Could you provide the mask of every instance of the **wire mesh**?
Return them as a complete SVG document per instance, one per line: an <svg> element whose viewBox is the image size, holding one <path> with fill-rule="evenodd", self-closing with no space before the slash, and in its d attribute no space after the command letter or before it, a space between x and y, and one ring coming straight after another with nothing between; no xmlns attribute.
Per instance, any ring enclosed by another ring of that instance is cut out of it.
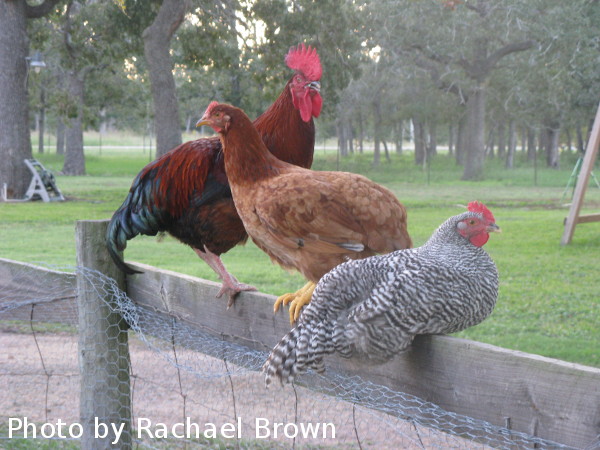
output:
<svg viewBox="0 0 600 450"><path fill-rule="evenodd" d="M140 447L157 448L378 448L569 448L562 445L450 412L414 396L329 370L323 375L308 373L291 386L265 388L261 367L268 354L225 341L210 332L195 328L176 317L138 306L107 276L84 268L74 268L77 275L86 279L86 285L108 301L111 313L120 313L129 325L130 381L114 381L111 389L130 389L128 405L119 405L132 415L131 440ZM0 286L9 287L0 291L0 341L4 350L0 357L0 411L0 441L8 439L10 420L15 427L28 419L28 437L60 439L59 427L66 439L78 439L80 390L98 389L97 380L80 378L78 358L78 314L72 276L59 276L52 270L32 272L31 266L20 266L8 274L0 271ZM23 428L12 431L12 439L25 437ZM113 437L127 441L116 425ZM94 430L101 433L110 431L98 424ZM11 283L2 283L9 276Z"/></svg>

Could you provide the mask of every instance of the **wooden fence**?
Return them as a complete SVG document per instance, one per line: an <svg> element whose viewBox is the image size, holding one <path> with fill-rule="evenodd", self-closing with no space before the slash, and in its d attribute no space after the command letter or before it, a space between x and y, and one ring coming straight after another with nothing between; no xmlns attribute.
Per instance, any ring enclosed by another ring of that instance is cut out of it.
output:
<svg viewBox="0 0 600 450"><path fill-rule="evenodd" d="M363 365L351 360L334 357L327 358L326 366L342 374L359 375L362 379L422 398L447 410L574 447L585 448L600 435L600 369L557 360L448 336L423 336L417 338L409 351L380 366ZM289 329L287 312L271 313L274 297L261 293L243 292L232 308L226 311L224 300L215 299L219 284L141 264L131 264L144 273L126 277L126 293L135 303L173 317L216 337L254 349L270 350ZM82 221L77 224L79 261L94 269L113 270L102 241L107 221ZM81 343L86 342L86 333L91 333L95 340L99 335L81 319L82 311L100 300L87 297L79 299ZM122 396L128 393L95 392L87 396L82 393L88 409L97 403L106 404L106 395ZM19 263L0 259L0 290L14 267L24 267ZM97 363L99 356L88 350L84 356L80 348L80 366L84 368ZM81 415L93 417L99 414L89 410ZM115 317L120 329L124 332L122 321ZM36 283L35 275L30 277L30 283ZM32 273L39 269L30 266ZM88 443L90 448L99 443Z"/></svg>

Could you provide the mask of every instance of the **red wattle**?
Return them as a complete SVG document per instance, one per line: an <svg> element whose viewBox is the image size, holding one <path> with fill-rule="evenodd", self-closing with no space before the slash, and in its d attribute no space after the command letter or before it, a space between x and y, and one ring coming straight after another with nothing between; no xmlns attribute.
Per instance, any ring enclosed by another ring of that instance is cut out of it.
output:
<svg viewBox="0 0 600 450"><path fill-rule="evenodd" d="M489 235L487 232L483 232L473 236L470 238L470 242L474 245L478 247L482 247L489 239Z"/></svg>
<svg viewBox="0 0 600 450"><path fill-rule="evenodd" d="M301 116L301 117L304 122L308 122L311 118L312 110L312 106L310 96L307 89L304 94L298 98L298 103L297 108L298 106Z"/></svg>
<svg viewBox="0 0 600 450"><path fill-rule="evenodd" d="M316 93L312 98L312 115L316 118L318 118L320 114L322 106L322 98L319 93Z"/></svg>

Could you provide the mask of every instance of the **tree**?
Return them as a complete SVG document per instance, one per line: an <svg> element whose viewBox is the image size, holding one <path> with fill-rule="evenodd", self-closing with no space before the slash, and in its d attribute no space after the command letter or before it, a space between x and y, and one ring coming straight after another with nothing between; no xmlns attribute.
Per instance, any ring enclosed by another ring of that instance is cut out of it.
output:
<svg viewBox="0 0 600 450"><path fill-rule="evenodd" d="M538 44L538 51L533 52L525 58L520 57L511 62L510 79L513 88L506 104L513 111L512 116L517 112L528 131L531 151L528 156L533 159L533 151L534 131L538 131L540 148L544 151L547 167L558 168L560 163L559 147L561 130L568 131L569 126L577 130L583 124L587 125L588 121L594 116L597 105L597 94L600 88L600 68L598 61L597 21L600 16L600 4L596 1L578 0L570 2L551 1L545 4L539 11L539 19L533 27L533 33Z"/></svg>
<svg viewBox="0 0 600 450"><path fill-rule="evenodd" d="M369 1L369 17L372 24L372 45L379 45L397 59L416 66L427 72L438 88L455 94L466 109L466 127L463 180L482 179L485 150L485 113L487 82L501 60L511 54L530 49L535 45L529 34L530 23L535 19L532 6L525 6L515 0L478 0L470 2L414 1Z"/></svg>
<svg viewBox="0 0 600 450"><path fill-rule="evenodd" d="M62 172L67 175L85 175L85 161L83 145L83 132L87 124L85 116L90 107L85 97L87 80L92 72L102 70L105 78L111 78L125 56L124 46L117 37L119 29L108 19L112 10L118 10L118 6L111 1L98 2L94 0L77 1L69 0L63 13L48 17L48 28L52 30L46 43L49 56L54 59L53 70L61 83L54 88L53 97L53 104L65 126L65 156Z"/></svg>
<svg viewBox="0 0 600 450"><path fill-rule="evenodd" d="M29 182L30 174L23 160L32 156L29 126L29 113L27 87L25 83L29 75L26 59L29 53L29 41L27 33L27 20L42 17L51 12L59 0L47 0L35 6L30 5L24 0L15 0L11 1L0 1L0 190L5 182L7 184L9 197L23 197Z"/></svg>
<svg viewBox="0 0 600 450"><path fill-rule="evenodd" d="M170 42L173 35L183 21L189 6L189 2L185 0L164 0L152 24L143 31L144 51L148 69L152 95L154 102L154 116L157 141L157 156L165 153L182 142L180 117L173 74L173 62L170 55Z"/></svg>

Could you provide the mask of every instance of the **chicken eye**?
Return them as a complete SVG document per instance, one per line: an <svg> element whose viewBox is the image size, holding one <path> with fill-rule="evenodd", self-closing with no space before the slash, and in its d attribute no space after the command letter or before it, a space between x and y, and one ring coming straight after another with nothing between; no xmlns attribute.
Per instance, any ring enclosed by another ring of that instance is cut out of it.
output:
<svg viewBox="0 0 600 450"><path fill-rule="evenodd" d="M476 224L476 220L472 219L469 220L469 225L474 225Z"/></svg>
<svg viewBox="0 0 600 450"><path fill-rule="evenodd" d="M302 81L302 78L299 76L296 77L296 82L298 83L302 83L303 79Z"/></svg>

